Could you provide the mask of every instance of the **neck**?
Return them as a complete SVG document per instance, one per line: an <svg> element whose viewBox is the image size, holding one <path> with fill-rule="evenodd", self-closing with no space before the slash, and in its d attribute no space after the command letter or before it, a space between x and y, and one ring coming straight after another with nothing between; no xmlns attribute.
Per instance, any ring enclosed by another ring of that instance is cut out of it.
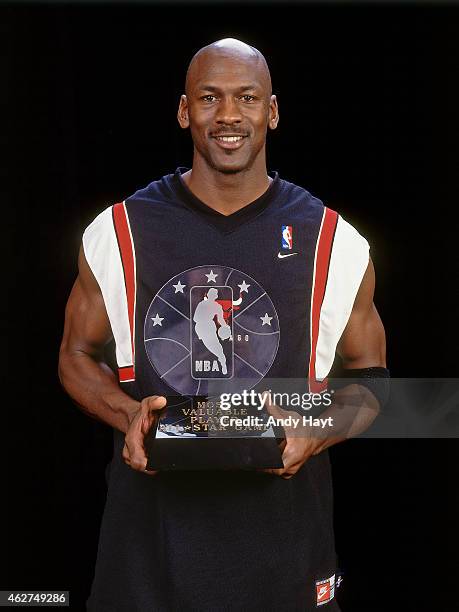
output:
<svg viewBox="0 0 459 612"><path fill-rule="evenodd" d="M212 168L200 157L195 152L192 169L182 174L182 179L193 194L208 206L222 214L229 215L251 203L263 194L268 188L272 180L267 174L266 163L263 157L260 162L255 161L251 168L234 174L226 174L219 172Z"/></svg>

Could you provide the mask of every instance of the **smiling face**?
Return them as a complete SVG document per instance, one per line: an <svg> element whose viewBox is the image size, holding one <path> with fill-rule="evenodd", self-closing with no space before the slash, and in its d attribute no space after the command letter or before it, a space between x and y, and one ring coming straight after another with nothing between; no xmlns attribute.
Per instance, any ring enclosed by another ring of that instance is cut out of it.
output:
<svg viewBox="0 0 459 612"><path fill-rule="evenodd" d="M277 125L278 117L276 96L271 95L271 81L266 63L260 53L251 47L233 39L226 39L201 50L193 59L188 70L186 82L186 95L181 96L178 114L179 124L184 128L190 127L194 146L194 154L214 170L226 174L234 174L251 168L258 159L265 163L265 147L267 127L274 129Z"/></svg>

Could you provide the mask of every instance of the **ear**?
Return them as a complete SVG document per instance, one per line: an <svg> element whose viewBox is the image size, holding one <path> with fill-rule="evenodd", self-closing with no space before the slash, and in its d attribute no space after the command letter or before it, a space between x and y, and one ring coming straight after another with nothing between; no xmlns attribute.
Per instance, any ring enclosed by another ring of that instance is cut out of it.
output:
<svg viewBox="0 0 459 612"><path fill-rule="evenodd" d="M177 118L181 128L185 129L189 127L190 123L189 121L188 108L187 98L185 94L182 94L180 98L179 106L177 114Z"/></svg>
<svg viewBox="0 0 459 612"><path fill-rule="evenodd" d="M279 116L277 100L276 95L271 95L269 109L269 115L268 126L270 129L274 129L277 127L279 120Z"/></svg>

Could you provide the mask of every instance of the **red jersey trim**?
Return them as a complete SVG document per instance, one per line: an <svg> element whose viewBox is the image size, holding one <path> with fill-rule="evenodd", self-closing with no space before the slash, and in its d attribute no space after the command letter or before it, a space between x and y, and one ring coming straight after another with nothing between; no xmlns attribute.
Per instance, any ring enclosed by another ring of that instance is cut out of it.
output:
<svg viewBox="0 0 459 612"><path fill-rule="evenodd" d="M311 349L308 375L310 392L318 393L327 389L327 377L322 381L316 381L316 352L318 339L319 329L320 314L325 292L332 249L333 241L336 229L338 218L337 212L325 207L317 243L313 277L313 290L311 304L311 326L310 330L311 338Z"/></svg>
<svg viewBox="0 0 459 612"><path fill-rule="evenodd" d="M113 214L113 221L122 263L127 298L128 316L131 338L132 360L132 365L127 367L119 368L119 378L120 382L126 382L129 380L135 380L134 364L135 362L135 313L136 291L136 270L134 246L125 204L124 200L123 202L114 204L112 208Z"/></svg>
<svg viewBox="0 0 459 612"><path fill-rule="evenodd" d="M119 381L122 382L127 382L134 381L135 379L134 367L132 366L126 366L118 369Z"/></svg>

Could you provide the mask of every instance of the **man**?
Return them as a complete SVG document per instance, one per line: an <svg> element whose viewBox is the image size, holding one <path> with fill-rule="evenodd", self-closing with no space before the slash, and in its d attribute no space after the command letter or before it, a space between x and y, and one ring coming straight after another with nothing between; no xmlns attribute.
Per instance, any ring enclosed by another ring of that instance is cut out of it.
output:
<svg viewBox="0 0 459 612"><path fill-rule="evenodd" d="M107 208L86 228L79 256L79 274L68 301L59 365L60 381L76 403L88 414L114 427L114 453L108 476L108 497L101 528L96 571L87 609L96 611L219 610L314 610L318 604L337 611L334 587L337 568L333 539L331 478L327 447L367 428L379 409L377 389L361 385L349 385L342 390L343 407L332 406L324 412L337 422L330 435L291 435L287 429L283 452L284 469L264 472L153 472L148 469L143 441L170 395L204 395L209 372L202 373L203 343L193 335L191 313L210 286L230 304L234 293L241 298L232 315L233 339L229 376L236 378L308 378L311 390L323 390L337 350L345 368L357 375L365 372L368 380L385 372L385 332L373 303L375 276L366 240L341 217L305 190L266 171L266 129L276 129L280 117L266 61L259 51L235 39L223 39L201 49L190 62L178 111L179 126L190 129L194 145L192 169L180 168L119 203ZM103 348L114 336L119 377L103 362ZM346 406L346 393L360 391L363 399L360 407ZM272 414L286 414L284 409L269 405ZM217 360L213 377L222 376Z"/></svg>

